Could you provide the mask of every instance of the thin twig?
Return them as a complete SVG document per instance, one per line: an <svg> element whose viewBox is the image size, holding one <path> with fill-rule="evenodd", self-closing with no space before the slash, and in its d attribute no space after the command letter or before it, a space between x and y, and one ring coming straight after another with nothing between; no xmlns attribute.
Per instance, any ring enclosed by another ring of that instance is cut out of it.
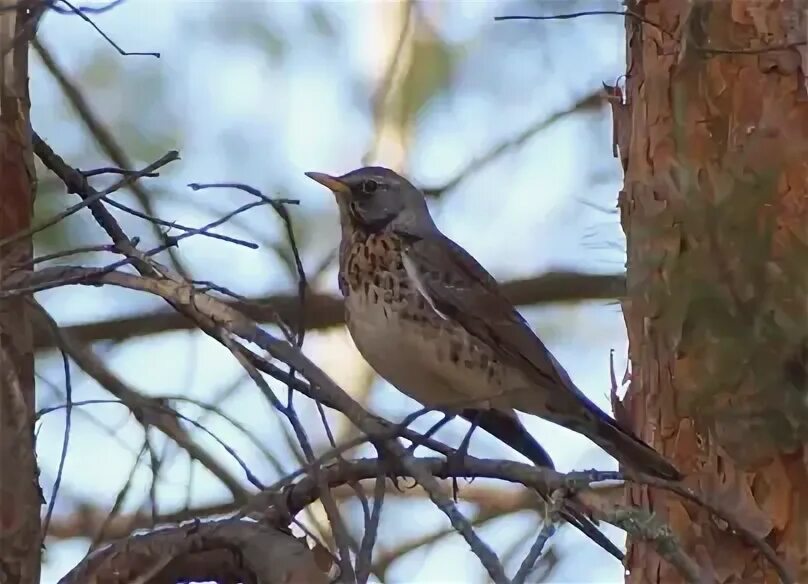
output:
<svg viewBox="0 0 808 584"><path fill-rule="evenodd" d="M308 284L300 252L296 240L291 217L283 202L266 196L259 190L246 184L230 182L198 184L193 182L187 186L195 191L212 188L234 188L247 193L270 205L283 222L288 242L292 252L298 280L298 316L294 341L287 336L287 340L294 343L298 349L302 349L306 330L304 325L305 319L306 292ZM257 379L263 380L258 372L253 368L249 373L267 397L272 396L270 400L275 408L288 418L308 464L314 460L314 454L304 428L300 422L294 407L292 385L287 383L288 393L287 406L280 409L274 395L265 384L261 384ZM349 537L335 501L328 492L323 500L326 513L329 519L340 554L338 561L342 575L353 575L348 546ZM333 448L336 444L321 405L318 401L316 406L320 412L324 427ZM295 380L295 369L290 366L289 375L290 380ZM249 369L253 367L245 359L242 364ZM238 359L243 359L240 353L234 353ZM282 332L287 333L287 328L281 327ZM227 334L222 334L220 338L225 339Z"/></svg>
<svg viewBox="0 0 808 584"><path fill-rule="evenodd" d="M57 0L68 6L72 11L76 15L89 24L122 56L152 56L160 59L160 52L131 52L125 51L114 41L99 27L81 10L67 0Z"/></svg>
<svg viewBox="0 0 808 584"><path fill-rule="evenodd" d="M101 252L120 253L114 245L105 244L107 245L92 245L84 246L44 255L33 258L26 267L31 266L48 261L85 253Z"/></svg>
<svg viewBox="0 0 808 584"><path fill-rule="evenodd" d="M503 293L517 306L531 306L535 304L618 298L625 294L625 278L623 274L591 274L572 272L550 272L533 277L505 282L502 286ZM119 340L171 331L196 329L195 323L173 310L164 309L130 317L119 317L104 321L80 324L64 327L76 337L87 343L105 340ZM260 297L247 297L237 302L225 301L260 323L276 323L278 318L286 322L293 322L297 319L296 310L298 299L296 294L274 294ZM327 293L309 295L306 325L307 330L330 328L344 324L344 308L342 299ZM38 350L52 346L49 338L44 335L34 336ZM285 332L284 337L293 339Z"/></svg>
<svg viewBox="0 0 808 584"><path fill-rule="evenodd" d="M528 576L533 572L535 565L543 550L546 543L555 533L559 512L563 503L564 495L563 491L557 489L552 495L548 504L545 509L545 515L542 528L536 539L530 549L517 571L512 580L512 584L523 584Z"/></svg>
<svg viewBox="0 0 808 584"><path fill-rule="evenodd" d="M142 460L148 449L148 444L145 439L140 451L137 455L124 484L118 493L112 507L98 530L92 539L88 552L89 553L98 547L105 539L106 531L113 520L117 517L126 498L133 484L136 472L139 467Z"/></svg>
<svg viewBox="0 0 808 584"><path fill-rule="evenodd" d="M299 200L280 198L272 198L265 195L259 190L244 183L222 182L220 183L191 183L187 186L195 191L214 188L229 188L241 190L257 198L273 208L273 209L283 222L288 241L292 251L298 278L298 293L299 305L296 341L298 348L302 347L305 333L305 306L306 292L308 285L304 268L294 233L291 216L285 206L289 204L299 204Z"/></svg>
<svg viewBox="0 0 808 584"><path fill-rule="evenodd" d="M247 465L235 451L232 447L231 447L214 433L196 421L166 405L157 403L142 403L140 407L152 409L162 413L167 413L189 423L209 436L223 448L236 462L242 469L250 482L257 488L262 489L267 488L261 481L257 479ZM72 404L73 407L103 404L118 404L129 407L125 401L118 399L86 399L88 400L77 401ZM39 409L34 417L38 420L45 415L65 408L65 403Z"/></svg>
<svg viewBox="0 0 808 584"><path fill-rule="evenodd" d="M73 278L79 277L76 283L108 283L141 289L159 295L198 322L209 335L223 343L221 336L208 325L211 321L243 339L256 344L276 358L304 374L317 389L318 398L332 403L357 426L379 443L391 457L400 459L409 473L425 490L434 504L444 513L473 550L495 583L503 583L508 581L501 563L494 552L476 534L467 518L463 516L448 496L440 490L437 482L398 442L386 438L384 426L370 417L366 411L338 386L315 364L306 357L294 346L273 336L235 310L207 295L194 292L190 284L178 282L170 278L157 279L118 272L109 272L97 277L98 271L86 272L83 281L78 272L74 272ZM30 275L32 281L53 273L44 270ZM60 268L59 272L63 275L69 272L69 268ZM7 293L0 292L0 297Z"/></svg>
<svg viewBox="0 0 808 584"><path fill-rule="evenodd" d="M124 2L124 0L111 0L108 4L98 7L81 5L76 8L79 12L95 14L100 14L108 11ZM64 9L57 6L55 3L61 0L46 0L50 5L50 9L59 14L70 15L75 14L75 10Z"/></svg>
<svg viewBox="0 0 808 584"><path fill-rule="evenodd" d="M126 176L137 173L139 171L118 168L116 167L102 167L90 170L81 171L82 175L88 178L105 174L116 174ZM158 172L151 172L140 176L151 178L159 177L160 176Z"/></svg>
<svg viewBox="0 0 808 584"><path fill-rule="evenodd" d="M30 236L56 224L73 214L99 201L109 194L118 190L148 173L169 163L179 159L179 153L175 151L170 151L159 159L138 172L128 175L102 191L95 191L80 202L50 217L37 225L19 232L0 240L0 248L19 240ZM34 151L41 158L50 154L57 155L34 133ZM81 182L76 182L76 178L86 183L86 179L77 171L70 182L64 181L70 192L76 192L87 189Z"/></svg>
<svg viewBox="0 0 808 584"><path fill-rule="evenodd" d="M547 117L542 117L521 131L515 136L506 139L489 150L483 155L472 160L467 164L448 181L439 186L423 189L426 195L432 197L438 197L454 189L459 185L511 150L521 147L534 136L550 127L559 121L573 114L598 108L603 102L602 92L598 90L588 94L566 109L555 113Z"/></svg>
<svg viewBox="0 0 808 584"><path fill-rule="evenodd" d="M73 402L72 389L72 382L70 366L70 361L64 349L60 347L60 353L63 365L65 384L65 425L62 446L56 475L41 532L41 538L44 543L51 520L62 479L69 443L72 419ZM40 312L52 330L52 334L58 336L60 332L57 323L43 307L34 301L29 303Z"/></svg>
<svg viewBox="0 0 808 584"><path fill-rule="evenodd" d="M298 279L298 316L294 344L298 349L302 349L305 336L305 307L307 284L307 279L299 250L296 241L291 217L283 203L278 200L267 197L259 190L243 183L223 182L221 183L192 183L188 185L193 191L212 188L234 188L247 193L270 205L281 219L284 225L288 242L292 252ZM293 395L292 386L287 385L287 411L294 413ZM296 371L290 366L289 377L294 380ZM330 434L330 430L324 418L327 433ZM332 438L332 446L335 445Z"/></svg>
<svg viewBox="0 0 808 584"><path fill-rule="evenodd" d="M369 578L372 566L372 552L377 538L378 530L385 493L386 477L381 464L376 478L374 489L372 510L369 517L365 523L365 529L356 560L356 576L358 584L365 584Z"/></svg>
<svg viewBox="0 0 808 584"><path fill-rule="evenodd" d="M588 16L603 15L617 15L631 18L651 26L670 38L679 41L674 33L666 29L659 24L634 11L628 10L623 11L611 10L592 10L561 14L540 16L536 15L515 15L494 17L494 21L529 20L539 21L558 20L565 20ZM695 49L706 54L725 55L751 55L790 50L807 45L808 41L803 40L777 45L748 48L733 48L711 47L690 42Z"/></svg>
<svg viewBox="0 0 808 584"><path fill-rule="evenodd" d="M167 221L153 215L139 211L105 196L104 200L107 204L133 216L143 219L157 225L186 232L194 231L196 228L190 227L179 223L175 221ZM213 232L203 231L198 234L206 237L231 243L251 249L257 249L260 247L256 243Z"/></svg>
<svg viewBox="0 0 808 584"><path fill-rule="evenodd" d="M151 427L147 426L144 429L144 443L150 460L151 480L149 485L148 496L149 506L151 518L151 527L157 526L156 525L159 514L157 503L156 489L160 471L162 469L163 461L157 453L152 444L151 439Z"/></svg>
<svg viewBox="0 0 808 584"><path fill-rule="evenodd" d="M217 407L199 400L185 396L169 395L164 395L157 398L158 399L170 402L183 402L191 404L209 413L215 414L227 422L244 435L248 440L267 460L275 469L279 474L283 474L283 469L277 459L267 447L268 446L243 424ZM201 419L196 421L201 424Z"/></svg>
<svg viewBox="0 0 808 584"><path fill-rule="evenodd" d="M530 20L539 21L569 20L587 16L610 15L629 17L649 25L659 30L671 38L675 38L674 34L662 28L662 26L638 13L630 10L590 10L576 12L551 15L520 15L498 16L494 17L494 21Z"/></svg>
<svg viewBox="0 0 808 584"><path fill-rule="evenodd" d="M236 215L243 213L253 208L265 204L259 201L246 204L232 211L226 215L208 224L197 228L193 228L177 236L168 237L166 243L145 252L141 252L132 247L126 257L101 268L96 268L94 277L99 277L106 273L111 273L121 267L131 264L142 267L146 265L151 270L155 270L151 264L146 264L144 260L160 253L171 247L175 246L182 240L205 232L226 222ZM60 282L42 286L35 286L17 289L12 294L7 291L0 291L0 298L10 297L15 295L28 294L44 290L53 287L71 284L80 284L80 280L88 276L78 277L77 281L72 281L68 278Z"/></svg>
<svg viewBox="0 0 808 584"><path fill-rule="evenodd" d="M221 341L231 352L275 409L283 414L289 422L305 456L307 463L312 464L316 458L305 430L293 407L284 407L258 371L244 356L238 349L237 343L229 338L229 333L222 331L220 337ZM351 562L350 554L347 542L349 541L348 533L336 503L325 481L320 475L318 466L314 466L313 473L321 488L323 505L329 520L339 552L338 561L342 576L356 578Z"/></svg>
<svg viewBox="0 0 808 584"><path fill-rule="evenodd" d="M64 69L57 61L41 39L34 38L32 45L39 55L46 68L52 76L89 134L93 137L102 152L118 167L127 169L135 166L126 154L112 133L100 119L82 91L78 83L71 79ZM145 213L155 214L150 193L141 182L133 182L128 187ZM171 263L179 273L185 276L187 271L182 262L172 248L168 252ZM153 226L156 237L162 236L157 226Z"/></svg>

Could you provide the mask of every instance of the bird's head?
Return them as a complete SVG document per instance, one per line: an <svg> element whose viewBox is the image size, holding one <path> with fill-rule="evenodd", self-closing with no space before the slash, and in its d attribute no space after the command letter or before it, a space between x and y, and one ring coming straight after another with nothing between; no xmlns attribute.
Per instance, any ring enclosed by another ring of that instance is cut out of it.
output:
<svg viewBox="0 0 808 584"><path fill-rule="evenodd" d="M361 229L371 232L378 232L388 227L399 228L408 231L433 225L423 193L406 179L390 169L382 167L363 167L338 177L318 172L306 172L306 176L329 188L334 194L340 210L341 221L344 229Z"/></svg>

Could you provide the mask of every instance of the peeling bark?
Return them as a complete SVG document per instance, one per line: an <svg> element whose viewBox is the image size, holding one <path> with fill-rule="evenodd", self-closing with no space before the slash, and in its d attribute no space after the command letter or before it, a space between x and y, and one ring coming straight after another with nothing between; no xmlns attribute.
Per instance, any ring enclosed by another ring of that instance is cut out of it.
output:
<svg viewBox="0 0 808 584"><path fill-rule="evenodd" d="M672 34L633 19L627 20L627 78L624 104L614 102L616 139L626 178L618 202L627 239L627 294L623 307L630 343L631 383L624 406L629 422L644 439L675 461L693 486L711 495L776 550L798 582L808 582L808 308L808 114L805 47L741 54L723 49L746 50L805 41L807 2L799 0L691 2L684 0L647 0L629 4L629 8ZM632 487L626 493L630 502L649 508L672 527L685 551L720 582L778 582L770 565L757 553L710 518L706 512L664 493ZM678 583L682 579L644 542L630 542L626 583Z"/></svg>
<svg viewBox="0 0 808 584"><path fill-rule="evenodd" d="M33 584L39 582L40 562L40 510L41 498L35 452L33 423L35 403L33 339L24 298L0 301L0 582L12 584ZM8 0L0 0L0 240L29 227L31 223L35 179L32 155L28 89L28 40L33 33L41 8L29 10L35 4ZM31 238L26 237L0 248L0 285L15 269L28 263L32 253Z"/></svg>

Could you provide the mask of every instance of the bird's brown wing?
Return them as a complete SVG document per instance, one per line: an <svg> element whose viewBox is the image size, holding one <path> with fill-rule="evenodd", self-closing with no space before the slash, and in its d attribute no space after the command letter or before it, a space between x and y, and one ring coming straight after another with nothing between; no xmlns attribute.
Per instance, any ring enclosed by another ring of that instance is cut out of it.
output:
<svg viewBox="0 0 808 584"><path fill-rule="evenodd" d="M476 260L461 247L441 233L422 236L402 234L408 245L404 253L418 274L422 291L437 310L499 353L506 361L520 367L533 378L538 385L547 388L562 387L583 398L564 369L555 359L500 290L497 282Z"/></svg>
<svg viewBox="0 0 808 584"><path fill-rule="evenodd" d="M501 293L495 279L462 248L440 233L422 238L400 233L408 244L405 252L409 265L418 272L413 275L422 294L428 295L427 301L446 318L454 320L470 333L505 355L513 362L523 362L526 369L535 371L536 381L545 387L564 387L586 399L573 384L565 372L511 304ZM494 410L465 410L463 416L474 416L483 427L530 458L536 464L553 468L553 462L544 450L527 432L515 416ZM561 512L562 517L576 527L610 554L622 561L623 553L602 533L585 513L574 505L574 501L567 501ZM519 446L529 446L525 451Z"/></svg>
<svg viewBox="0 0 808 584"><path fill-rule="evenodd" d="M405 269L415 271L416 285L432 306L446 318L451 319L494 350L503 361L517 367L544 392L544 408L554 410L551 420L587 436L621 462L641 471L668 479L679 480L680 472L661 455L602 411L575 386L567 373L534 333L512 305L502 294L494 278L462 248L438 232L422 235L400 234L407 244L405 248Z"/></svg>

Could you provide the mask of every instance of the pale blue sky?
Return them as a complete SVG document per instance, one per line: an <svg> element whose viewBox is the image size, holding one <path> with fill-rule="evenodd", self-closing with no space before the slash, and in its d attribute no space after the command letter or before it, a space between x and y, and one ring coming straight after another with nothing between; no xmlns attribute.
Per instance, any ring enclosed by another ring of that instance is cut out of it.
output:
<svg viewBox="0 0 808 584"><path fill-rule="evenodd" d="M224 191L189 192L188 182L237 181L303 201L295 216L314 218L304 260L310 269L336 244L338 231L331 199L301 174L308 169L340 173L358 166L374 132L369 101L374 89L366 70L368 41L381 2L325 2L320 5L332 27L332 36L317 33L307 13L313 3L229 1L226 6L252 13L254 27L270 27L284 45L275 56L222 14L223 2L130 0L94 20L126 50L161 51L163 58L121 57L78 18L50 14L39 29L41 37L70 75L81 80L91 105L117 136L139 136L141 165L178 146L183 158L146 184L160 195L156 204L162 218L196 226L247 200L241 194ZM534 11L551 12L596 7L592 4L455 1L421 3L429 22L455 48L458 61L448 89L427 104L417 119L406 172L423 187L442 183L473 159L534 121L564 109L605 82L613 83L624 70L623 20L607 16L552 23L494 23L493 15ZM613 209L621 182L619 164L611 155L611 123L607 109L566 118L473 176L433 208L437 223L501 279L526 276L555 267L614 273L623 267L623 240L616 215L592 207ZM123 378L145 393L191 395L205 400L242 374L228 353L200 334L172 333L138 339L102 351L106 362ZM603 408L608 408L609 349L615 349L619 377L625 366L626 339L618 305L600 302L574 306L529 309L524 312L583 390ZM68 513L76 502L86 501L110 507L143 440L140 429L121 406L95 406L91 412L117 431L118 442L77 414L57 512ZM196 278L215 280L246 295L292 290L293 279L268 249L253 251L201 238L183 242L181 254ZM30 65L34 128L67 160L88 167L106 165L36 56ZM42 293L39 298L62 325L161 307L159 301L122 290L74 288ZM392 567L391 582L480 581L483 571L460 537L450 537L431 550L411 554ZM563 529L553 540L562 560L552 577L553 582L622 582L621 566L573 530ZM614 468L614 462L584 438L536 419L524 419L561 468ZM390 544L444 525L447 519L428 503L388 502L380 538ZM279 444L279 422L248 382L224 406L269 444ZM489 525L480 532L499 552L518 539L530 545L536 523L531 515L515 515ZM47 495L57 464L64 418L52 413L39 428L38 453ZM264 208L221 232L271 243L284 241L279 222ZM53 583L83 556L87 541L49 542L43 582ZM267 483L278 477L253 446L225 424L211 418L207 426L230 444ZM162 510L184 504L188 461L179 457L157 489ZM412 401L377 381L371 403L378 413L399 418L416 407ZM194 474L193 502L220 501L228 492L205 472ZM472 442L472 454L518 458L517 454L479 431ZM106 242L103 233L87 218L77 217L69 222L75 241ZM74 399L108 396L74 368ZM125 509L132 510L142 503L150 474L141 468ZM63 386L57 356L42 357L37 370L50 381ZM128 233L151 237L145 223L123 218ZM458 422L440 435L458 441L466 427ZM313 334L309 354L316 359L326 344ZM53 403L53 397L43 384L39 403ZM287 447L279 446L279 457L292 466ZM321 289L335 292L334 278L326 278ZM222 461L238 475L237 466L221 451ZM312 432L316 445L325 446L325 436ZM149 91L156 80L164 90ZM63 194L64 206L75 201Z"/></svg>

